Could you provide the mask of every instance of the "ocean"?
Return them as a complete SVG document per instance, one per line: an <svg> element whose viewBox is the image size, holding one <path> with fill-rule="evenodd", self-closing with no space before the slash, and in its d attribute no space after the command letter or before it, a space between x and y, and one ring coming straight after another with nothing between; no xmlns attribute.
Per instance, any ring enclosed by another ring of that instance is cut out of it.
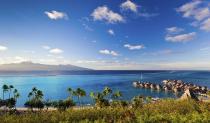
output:
<svg viewBox="0 0 210 123"><path fill-rule="evenodd" d="M148 81L153 83L157 83L161 84L162 80L169 79L177 79L203 86L210 88L210 71L78 71L72 72L65 71L61 72L0 72L0 87L4 84L12 85L17 88L21 95L17 103L17 107L23 107L25 102L28 99L27 94L31 91L32 87L36 87L44 92L44 99L56 100L68 98L67 88L70 87L74 89L78 88L78 87L83 89L87 92L87 96L81 99L84 105L88 104L92 104L92 101L88 94L91 92L101 92L106 85L115 91L120 90L124 96L120 99L129 100L138 95L150 96L156 98L156 97L161 98L176 98L180 96L170 92L159 91L147 89L134 88L132 85L132 81L136 81L141 79L141 73L142 75L142 81ZM0 98L2 98L2 89L0 89ZM8 92L7 94L4 96L8 96ZM75 103L77 101L75 97Z"/></svg>

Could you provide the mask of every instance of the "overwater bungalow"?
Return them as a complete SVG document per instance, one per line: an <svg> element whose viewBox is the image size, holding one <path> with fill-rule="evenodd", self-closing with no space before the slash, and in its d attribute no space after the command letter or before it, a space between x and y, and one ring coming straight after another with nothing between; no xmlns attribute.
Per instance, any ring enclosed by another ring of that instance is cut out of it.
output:
<svg viewBox="0 0 210 123"><path fill-rule="evenodd" d="M189 89L194 93L198 95L206 94L208 90L207 86L201 86L191 83L185 82L181 80L164 80L162 81L163 85L151 83L152 82L143 82L137 81L133 82L133 85L134 87L143 88L149 89L156 90L171 91L175 93L182 92L184 92Z"/></svg>

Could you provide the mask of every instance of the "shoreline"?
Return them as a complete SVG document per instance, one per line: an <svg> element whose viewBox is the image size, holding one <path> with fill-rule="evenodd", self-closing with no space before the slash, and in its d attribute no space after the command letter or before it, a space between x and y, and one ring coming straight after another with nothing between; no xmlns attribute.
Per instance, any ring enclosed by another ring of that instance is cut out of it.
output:
<svg viewBox="0 0 210 123"><path fill-rule="evenodd" d="M70 108L67 109L70 109L74 110L89 109L93 109L94 107L94 105L85 105L81 106L74 106ZM58 109L53 107L49 107L47 108L45 107L41 110L43 111L58 111ZM16 107L16 110L19 111L29 111L32 109L25 107ZM201 97L200 98L199 100L206 103L210 103L210 96L207 96L205 99ZM33 111L40 111L40 109L36 108L33 108ZM3 106L2 108L1 106L0 111L5 110ZM173 100L179 100L180 98L176 99ZM162 99L161 97L160 99ZM8 111L8 108L7 109Z"/></svg>
<svg viewBox="0 0 210 123"><path fill-rule="evenodd" d="M95 107L93 106L74 106L68 109L72 109L75 110L86 109L92 109ZM16 110L19 111L31 111L31 109L26 107L16 107ZM46 107L42 109L42 111L56 111L59 109L52 107L46 108ZM36 108L33 108L33 111L40 111L40 109ZM4 107L1 107L0 110L1 111L5 110ZM8 109L9 108L5 109L8 110Z"/></svg>

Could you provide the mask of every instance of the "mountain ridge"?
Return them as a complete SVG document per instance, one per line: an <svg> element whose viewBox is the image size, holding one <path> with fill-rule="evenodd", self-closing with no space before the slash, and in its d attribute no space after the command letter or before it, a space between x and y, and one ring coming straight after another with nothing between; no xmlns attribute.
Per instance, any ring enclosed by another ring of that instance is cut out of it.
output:
<svg viewBox="0 0 210 123"><path fill-rule="evenodd" d="M4 64L0 65L0 71L77 71L92 70L92 69L76 66L68 64L66 65L50 65L38 63L28 62L20 62L22 63L18 63Z"/></svg>

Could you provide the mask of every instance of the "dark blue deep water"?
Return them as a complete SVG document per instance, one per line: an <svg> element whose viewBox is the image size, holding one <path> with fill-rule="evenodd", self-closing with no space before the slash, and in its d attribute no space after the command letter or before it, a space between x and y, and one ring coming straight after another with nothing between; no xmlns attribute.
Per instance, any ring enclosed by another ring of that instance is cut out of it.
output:
<svg viewBox="0 0 210 123"><path fill-rule="evenodd" d="M134 96L141 95L156 97L162 98L166 98L170 97L174 98L177 96L170 92L160 92L153 90L141 89L137 89L132 86L132 82L136 80L140 80L141 74L142 72L143 77L142 81L149 81L155 83L161 83L165 79L180 79L189 82L204 86L210 87L210 71L84 71L82 72L23 72L19 73L15 72L0 73L0 87L4 84L13 85L18 89L21 95L18 101L18 106L23 106L25 101L27 100L27 96L32 87L36 87L43 91L45 99L55 100L60 99L65 99L68 95L66 88L70 87L75 89L79 87L82 88L89 94L89 92L93 91L95 92L102 91L105 86L108 86L114 90L120 90L123 95L122 99L129 100ZM83 98L83 103L88 104L92 102L88 96ZM2 98L2 89L0 89L0 98Z"/></svg>

